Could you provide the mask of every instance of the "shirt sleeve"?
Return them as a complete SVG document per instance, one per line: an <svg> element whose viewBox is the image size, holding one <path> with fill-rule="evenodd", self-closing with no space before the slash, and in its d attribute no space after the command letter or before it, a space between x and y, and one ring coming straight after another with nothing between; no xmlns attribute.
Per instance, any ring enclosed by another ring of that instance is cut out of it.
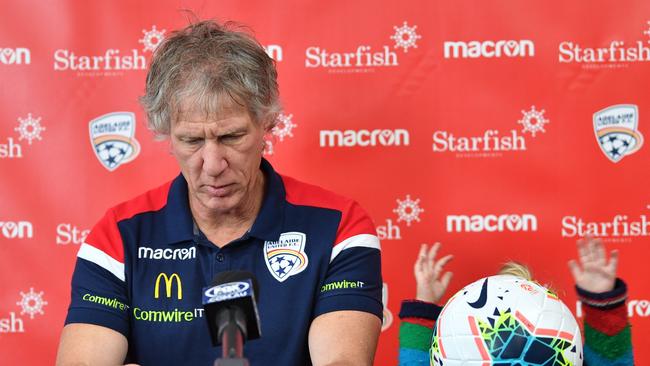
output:
<svg viewBox="0 0 650 366"><path fill-rule="evenodd" d="M380 246L373 222L365 212L356 202L351 201L343 212L331 254L327 273L318 297L314 317L329 312L343 310L354 310L372 313L383 319L381 263Z"/></svg>
<svg viewBox="0 0 650 366"><path fill-rule="evenodd" d="M97 223L79 249L71 286L71 301L66 319L64 324L79 323L84 323L102 326L115 330L128 337L129 329L129 303L125 279L123 242L119 232L113 211L108 211L104 217Z"/></svg>
<svg viewBox="0 0 650 366"><path fill-rule="evenodd" d="M435 323L442 309L443 308L435 304L416 300L404 300L401 305L399 316L401 320L399 332L399 365L422 366L428 366L430 362L429 352Z"/></svg>
<svg viewBox="0 0 650 366"><path fill-rule="evenodd" d="M626 285L621 279L617 279L613 290L605 293L593 293L576 286L578 297L583 302L584 318L584 328L585 342L584 349L585 363L590 366L634 366L634 359L632 349L631 331L626 307L627 289Z"/></svg>

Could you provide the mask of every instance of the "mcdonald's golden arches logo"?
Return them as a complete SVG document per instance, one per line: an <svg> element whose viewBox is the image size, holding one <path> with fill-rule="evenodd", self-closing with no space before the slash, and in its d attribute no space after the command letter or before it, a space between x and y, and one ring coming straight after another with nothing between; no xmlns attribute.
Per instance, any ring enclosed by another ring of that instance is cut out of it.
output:
<svg viewBox="0 0 650 366"><path fill-rule="evenodd" d="M182 300L182 285L181 280L178 274L174 273L169 276L165 273L160 272L156 279L154 290L154 298L158 299L160 295L160 283L162 278L164 280L166 297L171 299L172 295L172 285L174 280L176 280L176 289L177 299Z"/></svg>

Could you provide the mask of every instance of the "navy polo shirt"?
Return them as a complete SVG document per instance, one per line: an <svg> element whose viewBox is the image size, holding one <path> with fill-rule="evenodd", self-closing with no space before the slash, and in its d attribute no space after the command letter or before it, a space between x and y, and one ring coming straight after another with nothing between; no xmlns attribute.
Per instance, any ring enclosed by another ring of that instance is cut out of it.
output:
<svg viewBox="0 0 650 366"><path fill-rule="evenodd" d="M261 209L250 230L242 237L219 249L196 229L189 208L187 183L182 175L162 186L110 209L96 225L80 248L72 281L72 295L66 323L87 323L107 327L123 334L129 342L127 361L147 365L210 365L222 353L220 348L212 347L207 324L203 317L202 288L209 285L219 272L231 270L245 270L254 273L260 285L258 305L262 337L245 343L244 352L252 366L271 365L309 365L308 332L312 320L324 313L341 310L356 310L372 313L382 319L380 248L373 223L357 203L317 187L277 174L267 161L263 160L261 166L267 181Z"/></svg>

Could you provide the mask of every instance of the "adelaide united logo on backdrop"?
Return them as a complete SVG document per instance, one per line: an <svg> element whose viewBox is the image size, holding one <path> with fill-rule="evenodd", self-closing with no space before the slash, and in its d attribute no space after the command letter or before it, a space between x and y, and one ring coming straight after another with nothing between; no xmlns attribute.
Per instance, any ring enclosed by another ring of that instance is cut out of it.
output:
<svg viewBox="0 0 650 366"><path fill-rule="evenodd" d="M280 282L284 281L288 278L301 272L308 267L308 258L305 252L306 234L299 232L288 232L280 234L278 241L265 241L264 246L264 257L267 267L274 278Z"/></svg>
<svg viewBox="0 0 650 366"><path fill-rule="evenodd" d="M638 130L638 106L630 104L623 104L610 106L593 114L593 122L595 135L601 149L607 158L616 163L625 157L639 150L643 144L643 136Z"/></svg>
<svg viewBox="0 0 650 366"><path fill-rule="evenodd" d="M109 171L113 171L121 165L132 161L139 155L140 149L139 143L135 137L135 114L131 112L114 112L103 115L92 120L89 124L90 141L94 152L100 163Z"/></svg>

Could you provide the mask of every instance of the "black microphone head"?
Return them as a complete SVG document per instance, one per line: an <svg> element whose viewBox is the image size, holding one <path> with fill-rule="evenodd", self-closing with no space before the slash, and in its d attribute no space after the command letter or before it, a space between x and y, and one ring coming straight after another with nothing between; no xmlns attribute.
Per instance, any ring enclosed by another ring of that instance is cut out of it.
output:
<svg viewBox="0 0 650 366"><path fill-rule="evenodd" d="M237 326L241 329L245 340L251 340L261 337L261 330L257 308L258 288L258 283L255 277L251 272L245 271L224 271L216 275L210 286L203 288L203 302L204 312L212 340L213 345L216 346L221 343L221 327L223 319L218 315L224 311L229 311L240 312L242 323L238 322Z"/></svg>
<svg viewBox="0 0 650 366"><path fill-rule="evenodd" d="M210 286L218 286L226 283L242 281L243 280L251 280L253 286L253 290L254 294L256 300L259 301L259 287L258 283L254 274L248 271L225 271L217 274L214 278Z"/></svg>

